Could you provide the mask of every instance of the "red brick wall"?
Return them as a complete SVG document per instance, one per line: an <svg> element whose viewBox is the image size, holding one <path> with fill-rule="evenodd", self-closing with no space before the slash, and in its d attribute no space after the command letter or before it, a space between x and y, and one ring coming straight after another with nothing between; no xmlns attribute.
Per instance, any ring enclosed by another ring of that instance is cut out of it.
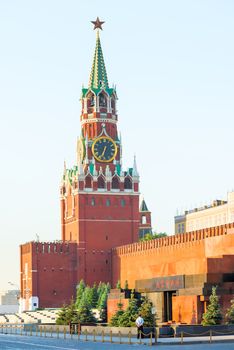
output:
<svg viewBox="0 0 234 350"><path fill-rule="evenodd" d="M67 244L63 242L59 243L42 243L30 242L21 246L21 296L27 300L27 297L34 296L39 296L39 307L58 307L66 303L70 302L72 294L75 298L77 279L77 258L76 251L77 245L73 243ZM28 275L27 284L25 281L25 265L28 261ZM28 290L26 294L26 286Z"/></svg>
<svg viewBox="0 0 234 350"><path fill-rule="evenodd" d="M163 238L145 242L137 243L113 249L112 258L112 285L116 284L117 280L120 279L122 285L128 279L129 288L135 288L135 280L146 279L163 276L181 275L204 274L209 272L208 270L215 262L207 261L207 258L218 257L225 255L230 255L230 258L225 260L225 270L232 271L233 266L234 248L234 239L233 228L234 224L214 228ZM219 261L217 266L221 266Z"/></svg>

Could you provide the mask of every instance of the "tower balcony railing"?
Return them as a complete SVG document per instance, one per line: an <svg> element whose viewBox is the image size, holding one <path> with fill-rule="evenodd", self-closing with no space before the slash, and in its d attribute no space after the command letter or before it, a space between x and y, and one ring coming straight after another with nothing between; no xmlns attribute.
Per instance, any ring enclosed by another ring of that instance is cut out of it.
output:
<svg viewBox="0 0 234 350"><path fill-rule="evenodd" d="M86 187L85 186L84 191L88 192L92 192L93 190L93 188L90 188Z"/></svg>
<svg viewBox="0 0 234 350"><path fill-rule="evenodd" d="M100 192L104 192L108 189L104 188L98 188L97 191Z"/></svg>

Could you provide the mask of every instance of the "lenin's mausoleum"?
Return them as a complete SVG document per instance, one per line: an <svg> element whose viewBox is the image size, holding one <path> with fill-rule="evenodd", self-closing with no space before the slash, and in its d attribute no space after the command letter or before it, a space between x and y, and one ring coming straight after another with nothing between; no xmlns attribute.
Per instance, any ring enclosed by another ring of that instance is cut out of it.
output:
<svg viewBox="0 0 234 350"><path fill-rule="evenodd" d="M224 313L234 295L234 220L218 225L212 225L193 231L180 233L164 238L142 242L138 239L151 230L151 215L144 200L139 204L139 175L134 157L132 167L125 169L122 163L122 141L118 130L117 97L116 88L109 85L99 34L103 22L98 19L94 23L97 33L95 50L88 87L81 90L81 113L80 117L81 131L76 147L77 161L73 168L68 169L65 164L60 189L61 211L61 241L49 242L34 241L21 245L21 292L20 305L21 311L34 309L40 307L60 307L76 295L76 286L82 278L88 284L108 282L114 287L119 279L122 287L127 279L130 288L142 293L147 293L155 305L160 321L173 321L191 324L200 323L202 314L205 310L212 286L217 285L221 305ZM108 299L108 313L113 312L119 299L113 295ZM234 197L231 204L234 212Z"/></svg>

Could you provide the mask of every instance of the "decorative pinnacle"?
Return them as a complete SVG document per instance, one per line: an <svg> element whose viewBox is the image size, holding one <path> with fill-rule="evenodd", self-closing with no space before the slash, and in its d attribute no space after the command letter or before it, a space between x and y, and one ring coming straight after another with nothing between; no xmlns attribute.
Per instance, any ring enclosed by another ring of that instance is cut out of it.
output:
<svg viewBox="0 0 234 350"><path fill-rule="evenodd" d="M100 21L98 16L96 20L97 21L91 21L91 22L94 26L94 31L95 29L99 29L103 30L102 27L102 26L105 22L104 21Z"/></svg>

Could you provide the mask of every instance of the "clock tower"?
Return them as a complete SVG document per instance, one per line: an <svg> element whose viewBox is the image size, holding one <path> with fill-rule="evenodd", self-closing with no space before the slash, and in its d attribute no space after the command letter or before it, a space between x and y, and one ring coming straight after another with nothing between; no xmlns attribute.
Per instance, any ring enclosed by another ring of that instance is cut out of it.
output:
<svg viewBox="0 0 234 350"><path fill-rule="evenodd" d="M100 31L103 23L98 18L93 23L96 30L96 44L88 87L82 88L81 97L81 114L80 118L81 128L80 136L77 141L77 151L76 164L70 170L65 165L60 189L61 199L61 213L62 241L77 242L77 281L82 279L89 284L100 281L111 282L111 248L138 241L139 227L139 177L135 157L132 166L124 171L122 163L122 149L121 138L117 128L118 119L117 108L117 95L115 86L109 86L100 39Z"/></svg>
<svg viewBox="0 0 234 350"><path fill-rule="evenodd" d="M34 241L23 244L20 248L20 272L21 286L20 307L21 311L35 309L39 307L59 307L70 302L71 298L75 297L77 285L82 278L89 285L100 282L110 282L113 287L117 280L121 279L122 271L118 260L113 256L114 248L137 242L146 232L150 232L151 227L150 212L143 201L139 209L139 175L137 169L135 156L131 167L124 169L122 162L122 144L120 135L118 131L117 95L115 86L109 86L99 33L103 23L98 18L93 22L96 30L96 44L88 87L81 90L81 112L80 119L81 129L76 148L76 161L74 167L68 168L65 162L60 188L61 216L61 241L47 242Z"/></svg>

